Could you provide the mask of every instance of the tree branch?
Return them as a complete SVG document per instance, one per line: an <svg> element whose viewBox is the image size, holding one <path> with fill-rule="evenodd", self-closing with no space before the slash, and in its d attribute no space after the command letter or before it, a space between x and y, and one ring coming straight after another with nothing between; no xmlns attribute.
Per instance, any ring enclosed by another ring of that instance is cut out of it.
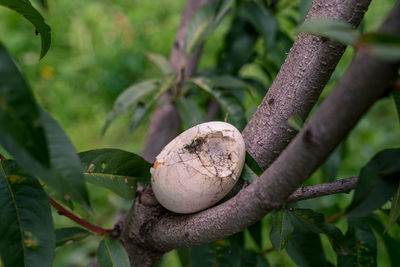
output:
<svg viewBox="0 0 400 267"><path fill-rule="evenodd" d="M329 182L312 186L303 187L296 190L293 194L289 196L286 202L294 202L314 198L329 195L340 193L348 193L356 187L358 179L358 177L351 177L331 182Z"/></svg>
<svg viewBox="0 0 400 267"><path fill-rule="evenodd" d="M149 131L144 149L142 153L143 157L150 162L154 162L156 157L165 145L169 143L179 133L181 122L177 109L173 103L167 103L155 111L151 118L150 123ZM170 56L170 63L175 73L178 73L178 81L184 78L182 74L186 77L194 75L202 52L202 45L196 48L195 52L191 55L185 64L184 42L184 38L186 27L191 18L200 7L214 0L188 0L183 11L181 22ZM161 102L167 101L172 99L172 94L168 92L162 96Z"/></svg>
<svg viewBox="0 0 400 267"><path fill-rule="evenodd" d="M290 128L287 122L292 115L299 115L304 121L316 102L322 90L326 84L345 50L345 46L335 41L327 40L323 38L306 34L300 34L296 40L278 75L255 113L243 132L247 150L262 168L266 169L289 143L295 135L294 129ZM328 17L349 22L355 28L360 22L371 0L351 0L347 1L337 0L314 0L306 20L317 17Z"/></svg>
<svg viewBox="0 0 400 267"><path fill-rule="evenodd" d="M220 239L242 230L263 217L271 210L282 206L285 201L324 161L335 148L345 137L371 105L385 93L386 85L395 80L400 62L384 62L371 57L364 52L359 51L352 63L332 92L321 105L302 130L271 166L255 182L244 189L231 199L219 205L196 214L186 215L176 215L172 213L168 213L152 223L143 226L145 240L148 245L152 243L155 248L167 251L177 247L198 245ZM397 4L380 30L400 36L400 4Z"/></svg>
<svg viewBox="0 0 400 267"><path fill-rule="evenodd" d="M112 231L113 230L108 230L92 224L84 219L80 218L71 212L69 211L48 195L47 196L49 201L52 206L57 210L58 214L65 216L80 225L96 233L101 234L111 235Z"/></svg>

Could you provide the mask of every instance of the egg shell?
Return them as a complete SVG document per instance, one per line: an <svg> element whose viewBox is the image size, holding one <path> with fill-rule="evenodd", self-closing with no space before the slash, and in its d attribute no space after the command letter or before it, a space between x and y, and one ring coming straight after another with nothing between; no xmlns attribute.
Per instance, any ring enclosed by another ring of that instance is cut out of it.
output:
<svg viewBox="0 0 400 267"><path fill-rule="evenodd" d="M151 181L154 194L161 205L170 210L177 213L191 213L199 211L209 207L213 205L223 198L232 188L238 179L244 164L245 158L245 145L241 134L233 125L223 122L214 121L197 125L189 129L182 133L169 143L158 155L151 171L152 177Z"/></svg>

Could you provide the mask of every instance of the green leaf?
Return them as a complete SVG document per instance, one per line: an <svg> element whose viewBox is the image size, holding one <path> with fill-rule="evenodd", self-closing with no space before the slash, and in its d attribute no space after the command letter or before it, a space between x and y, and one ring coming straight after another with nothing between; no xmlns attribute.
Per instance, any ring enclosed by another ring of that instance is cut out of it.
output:
<svg viewBox="0 0 400 267"><path fill-rule="evenodd" d="M290 237L294 230L294 227L290 218L290 214L288 211L284 210L280 210L272 214L272 227L270 233L270 238L271 242L275 249L279 252L283 249L284 249Z"/></svg>
<svg viewBox="0 0 400 267"><path fill-rule="evenodd" d="M78 227L68 227L66 228L60 228L55 230L56 246L60 246L67 245L72 243L83 239L87 237L92 234L90 232L82 228Z"/></svg>
<svg viewBox="0 0 400 267"><path fill-rule="evenodd" d="M0 161L0 226L0 253L1 259L5 266L52 266L55 246L54 228L52 219L50 206L46 195L37 179L29 175L17 165L16 161L4 159Z"/></svg>
<svg viewBox="0 0 400 267"><path fill-rule="evenodd" d="M257 97L264 97L264 96L267 91L262 84L260 86L260 82L254 79L245 79L238 77L237 77L230 75L225 74L223 75L211 75L207 76L207 79L209 79L214 88L229 89L246 89L252 96Z"/></svg>
<svg viewBox="0 0 400 267"><path fill-rule="evenodd" d="M181 119L186 129L190 128L203 122L204 122L203 116L200 109L199 105L194 101L189 98L177 98L175 102L177 108Z"/></svg>
<svg viewBox="0 0 400 267"><path fill-rule="evenodd" d="M214 267L215 265L215 248L214 243L210 243L195 247L191 247L191 267Z"/></svg>
<svg viewBox="0 0 400 267"><path fill-rule="evenodd" d="M334 250L339 254L347 254L347 249L343 234L336 226L326 223L325 224L324 215L316 212L310 209L295 208L295 209L290 210L293 220L300 223L297 225L302 225L304 229L307 229L317 234L325 234L328 238L331 243Z"/></svg>
<svg viewBox="0 0 400 267"><path fill-rule="evenodd" d="M258 176L260 176L264 171L258 164L256 160L247 152L246 151L245 162L254 173Z"/></svg>
<svg viewBox="0 0 400 267"><path fill-rule="evenodd" d="M101 267L130 267L129 257L125 249L121 244L121 243L116 240L111 238L105 237L100 243L97 252L98 265Z"/></svg>
<svg viewBox="0 0 400 267"><path fill-rule="evenodd" d="M218 101L218 102L225 111L228 112L228 121L229 121L238 128L239 131L243 130L246 124L245 113L244 108L241 103L236 97L231 94L226 93L220 90L213 89L213 85L211 81L204 77L193 78L192 81L193 83L208 93Z"/></svg>
<svg viewBox="0 0 400 267"><path fill-rule="evenodd" d="M162 81L161 79L150 79L133 85L128 88L119 95L117 99L114 103L113 110L109 114L105 124L102 130L102 135L104 135L107 129L112 122L119 116L125 113L134 108L137 104L139 100L143 100L143 98L150 94L155 92L160 89Z"/></svg>
<svg viewBox="0 0 400 267"><path fill-rule="evenodd" d="M400 179L400 149L388 149L378 153L362 168L352 202L346 210L347 216L352 217L361 217L370 213L379 208L394 195L399 185Z"/></svg>
<svg viewBox="0 0 400 267"><path fill-rule="evenodd" d="M155 106L157 102L166 91L170 89L173 84L174 80L170 77L166 78L168 79L163 80L163 82L160 87L159 90L149 102L147 103L144 101L139 102L133 114L130 126L130 132L133 132L136 128L151 111Z"/></svg>
<svg viewBox="0 0 400 267"><path fill-rule="evenodd" d="M191 266L191 248L189 247L184 247L176 249L182 267L183 266Z"/></svg>
<svg viewBox="0 0 400 267"><path fill-rule="evenodd" d="M376 239L373 232L369 226L364 222L360 219L348 219L348 228L347 232L345 236L346 240L349 244L350 252L346 255L338 255L338 266L377 266L376 257L377 259L377 244Z"/></svg>
<svg viewBox="0 0 400 267"><path fill-rule="evenodd" d="M43 58L46 54L50 47L51 41L51 30L49 26L45 23L44 19L41 15L31 4L28 0L0 0L0 4L10 9L15 11L26 18L27 20L31 22L37 31L41 36L42 43L41 48L40 58Z"/></svg>
<svg viewBox="0 0 400 267"><path fill-rule="evenodd" d="M286 246L286 250L291 259L300 267L320 267L327 266L325 255L321 244L321 240L318 234L303 228L297 221L293 221L295 229L291 235L289 240Z"/></svg>
<svg viewBox="0 0 400 267"><path fill-rule="evenodd" d="M278 28L278 23L275 17L272 12L259 5L254 2L244 2L240 7L240 15L248 20L253 26L261 35L263 38L267 48L272 48L275 42L277 32Z"/></svg>
<svg viewBox="0 0 400 267"><path fill-rule="evenodd" d="M150 178L150 172L151 164L136 154L117 149L99 149L95 150L91 150L79 153L80 158L85 179L87 182L105 187L122 197L128 199L134 199L136 191L137 182L151 179Z"/></svg>
<svg viewBox="0 0 400 267"><path fill-rule="evenodd" d="M220 1L214 1L210 3L206 4L199 8L195 14L191 18L187 25L184 37L185 43L185 54L188 55L192 53L198 45L205 41L208 36L212 34L219 24L227 12L234 1L232 0L222 0Z"/></svg>
<svg viewBox="0 0 400 267"><path fill-rule="evenodd" d="M80 160L74 147L68 137L58 123L48 112L42 108L40 109L42 122L45 128L51 159L51 169L44 169L32 170L34 175L40 178L55 189L57 193L67 200L71 199L81 204L86 208L90 208L89 198L85 182L82 175Z"/></svg>
<svg viewBox="0 0 400 267"><path fill-rule="evenodd" d="M249 183L253 183L259 176L245 163L242 170L240 177L240 178L245 180L249 182Z"/></svg>
<svg viewBox="0 0 400 267"><path fill-rule="evenodd" d="M174 73L174 72L167 58L159 54L152 53L148 53L147 56L161 72L165 75L170 75Z"/></svg>
<svg viewBox="0 0 400 267"><path fill-rule="evenodd" d="M396 107L397 113L399 120L400 123L400 88L395 88L397 89L392 90L392 94L394 102Z"/></svg>
<svg viewBox="0 0 400 267"><path fill-rule="evenodd" d="M300 26L296 29L296 33L300 33L303 32L323 37L332 39L347 45L355 45L360 36L360 33L352 28L351 24L346 22L337 20L330 18L314 18L305 22Z"/></svg>
<svg viewBox="0 0 400 267"><path fill-rule="evenodd" d="M385 231L388 231L389 229L396 221L400 216L400 185L397 189L397 191L394 196L392 202L392 206L390 212L389 219L386 226Z"/></svg>
<svg viewBox="0 0 400 267"><path fill-rule="evenodd" d="M358 49L363 50L380 59L388 61L396 61L400 60L400 37L398 36L388 34L384 33L379 33L375 32L373 33L364 34L357 43L356 46Z"/></svg>
<svg viewBox="0 0 400 267"><path fill-rule="evenodd" d="M291 116L288 120L288 125L297 131L301 131L301 130L303 126L303 121L298 115L295 115Z"/></svg>
<svg viewBox="0 0 400 267"><path fill-rule="evenodd" d="M341 162L341 146L338 146L321 167L324 182L330 182L334 180L338 174Z"/></svg>
<svg viewBox="0 0 400 267"><path fill-rule="evenodd" d="M260 219L259 221L258 221L249 227L247 228L251 236L257 245L260 250L262 247L262 223Z"/></svg>
<svg viewBox="0 0 400 267"><path fill-rule="evenodd" d="M37 1L39 2L42 7L42 8L47 9L48 9L48 5L47 0L41 0Z"/></svg>
<svg viewBox="0 0 400 267"><path fill-rule="evenodd" d="M216 241L216 242L203 245L201 246L191 248L191 267L213 267L217 266L222 267L237 267L241 266L245 267L249 266L256 267L267 267L268 263L266 259L261 255L253 251L248 250L243 247L237 239L237 235L229 237L229 240L225 239ZM243 233L239 233L240 236Z"/></svg>
<svg viewBox="0 0 400 267"><path fill-rule="evenodd" d="M256 31L253 27L248 21L241 17L236 16L233 20L230 27L229 31L225 38L222 52L218 56L218 68L222 73L226 73L237 74L242 66L251 61L254 51L253 49L258 37L258 35Z"/></svg>
<svg viewBox="0 0 400 267"><path fill-rule="evenodd" d="M223 75L219 75L207 76L207 77L211 82L213 85L213 87L228 88L246 88L250 85L241 79L230 75L225 74Z"/></svg>
<svg viewBox="0 0 400 267"><path fill-rule="evenodd" d="M14 62L2 44L0 42L0 143L6 151L17 160L35 161L44 166L49 167L50 163L47 147L47 143L43 126L40 120L40 115L38 107L31 91Z"/></svg>
<svg viewBox="0 0 400 267"><path fill-rule="evenodd" d="M369 224L375 231L375 232L379 234L382 239L387 252L391 262L391 266L400 266L400 254L398 253L398 249L400 246L400 241L390 236L389 233L385 233L383 225L380 218L377 215L373 214L363 218L363 221Z"/></svg>

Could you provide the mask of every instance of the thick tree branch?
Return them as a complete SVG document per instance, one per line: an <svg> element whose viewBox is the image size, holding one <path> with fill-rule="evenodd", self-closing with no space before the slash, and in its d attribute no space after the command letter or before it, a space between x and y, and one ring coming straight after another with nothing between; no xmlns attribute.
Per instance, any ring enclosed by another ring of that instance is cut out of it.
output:
<svg viewBox="0 0 400 267"><path fill-rule="evenodd" d="M195 246L222 238L242 230L263 217L271 210L282 206L290 195L318 168L335 148L346 136L356 123L372 104L384 94L388 84L396 79L400 62L384 62L371 57L364 52L359 52L346 72L332 92L317 110L303 129L270 167L255 182L244 189L231 199L217 206L196 214L188 215L176 215L172 213L168 213L152 223L144 225L146 244L152 244L160 250L168 250L183 246ZM400 4L397 4L380 30L400 35Z"/></svg>
<svg viewBox="0 0 400 267"><path fill-rule="evenodd" d="M333 72L345 49L345 46L337 42L306 34L302 34L296 40L280 71L261 104L243 132L247 150L265 170L288 144L295 135L294 130L288 126L287 120L294 115L298 115L304 120L316 102L322 90ZM315 17L328 17L349 22L355 27L359 24L371 0L351 0L347 1L337 0L314 0L311 8L306 18L308 20Z"/></svg>
<svg viewBox="0 0 400 267"><path fill-rule="evenodd" d="M329 195L340 193L348 193L356 187L358 179L358 177L352 177L343 179L331 182L329 182L312 186L303 187L296 190L293 194L289 196L286 202L294 202L314 198Z"/></svg>
<svg viewBox="0 0 400 267"><path fill-rule="evenodd" d="M142 153L143 157L150 162L154 162L156 157L165 145L169 143L179 132L181 124L180 118L177 109L173 103L167 103L155 111L150 121L149 131L144 149ZM178 73L178 80L183 79L183 76L191 76L195 73L202 50L202 46L199 46L185 63L184 42L184 38L186 27L190 19L200 7L214 0L188 0L183 11L181 22L170 56L170 63L175 73ZM162 96L161 102L167 101L172 99L172 94L168 92Z"/></svg>

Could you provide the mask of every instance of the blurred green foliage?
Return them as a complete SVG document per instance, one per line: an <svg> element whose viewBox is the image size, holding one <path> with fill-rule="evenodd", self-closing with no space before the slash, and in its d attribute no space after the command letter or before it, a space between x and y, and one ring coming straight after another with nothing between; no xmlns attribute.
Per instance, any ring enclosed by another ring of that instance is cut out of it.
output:
<svg viewBox="0 0 400 267"><path fill-rule="evenodd" d="M52 29L52 46L45 58L39 61L40 39L33 34L34 28L17 14L4 8L0 8L0 38L19 64L34 92L36 98L59 122L72 141L78 151L106 147L120 148L129 151L139 153L145 139L148 123L141 124L132 135L127 131L128 117L117 120L110 131L101 139L100 134L101 129L117 95L130 85L146 79L160 76L159 72L146 57L146 53L154 52L168 57L179 23L184 1L171 0L147 1L133 1L123 0L107 1L49 0L47 10L41 9L36 0L32 2L41 12ZM378 102L359 123L340 148L341 162L337 177L342 178L357 175L360 169L375 154L382 149L400 146L400 129L393 99L386 97ZM89 214L83 207L77 207L77 212L90 221L106 228L111 228L120 210L129 208L131 202L123 199L103 188L88 185L93 208L96 214ZM97 247L99 239L94 236L87 239L56 250L55 266L86 266ZM228 17L206 43L199 67L214 67L217 61L217 55L230 22ZM329 216L344 209L350 201L350 196L340 195L301 202L302 207L313 208ZM373 1L360 28L366 31L376 29L396 0L388 1ZM321 101L324 99L350 63L354 53L353 49L349 47L321 97ZM256 77L270 85L273 80L263 73L257 65L251 64L241 69L240 73L246 76ZM295 264L288 258L286 251L268 253L268 260L275 266L291 266ZM283 1L279 4L289 6L282 13L290 15L300 22L303 15L296 7L300 1ZM262 250L272 247L268 235L272 219L268 216L262 220L263 230ZM165 256L161 266L180 266L176 250ZM290 33L297 24L283 16L278 16L278 21L284 31ZM56 227L73 226L70 220L54 213ZM306 184L317 184L326 178L322 170L318 170ZM323 246L329 260L335 263L334 253L328 244L328 240L322 237ZM388 257L382 246L378 244L378 262L387 262ZM247 109L246 116L250 117L256 106L247 96L245 103ZM246 230L245 235L245 246L251 248L257 246ZM395 226L390 232L399 237L399 227ZM261 41L255 45L261 51L264 45ZM347 228L344 222L338 225L343 231Z"/></svg>

